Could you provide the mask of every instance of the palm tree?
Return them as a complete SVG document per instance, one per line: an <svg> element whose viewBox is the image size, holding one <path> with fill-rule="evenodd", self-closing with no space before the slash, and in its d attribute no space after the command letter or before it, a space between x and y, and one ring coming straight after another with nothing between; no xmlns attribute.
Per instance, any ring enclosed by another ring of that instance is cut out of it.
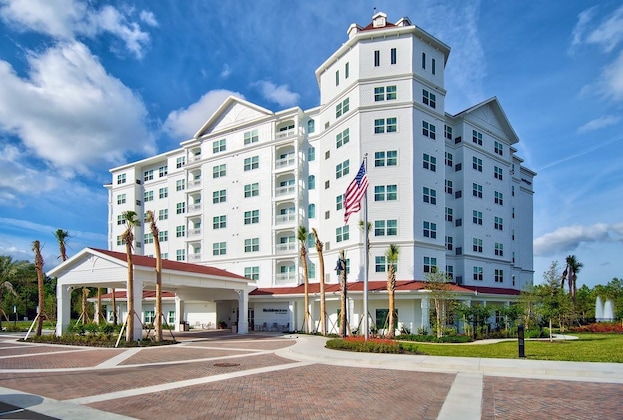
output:
<svg viewBox="0 0 623 420"><path fill-rule="evenodd" d="M54 233L54 235L57 240L59 247L60 254L59 257L63 262L67 260L67 256L66 251L67 240L70 236L68 231L65 231L61 229L57 229Z"/></svg>
<svg viewBox="0 0 623 420"><path fill-rule="evenodd" d="M9 281L2 281L4 282L0 282L0 331L2 331L2 317L3 315L7 322L9 322L10 321L7 315L2 306L3 295L4 295L3 289L5 289L12 293L16 298L18 295L13 286Z"/></svg>
<svg viewBox="0 0 623 420"><path fill-rule="evenodd" d="M312 227L312 233L315 239L315 246L318 253L319 262L320 278L320 312L321 333L323 336L326 335L326 319L325 296L325 278L323 249L323 245L318 236L316 229Z"/></svg>
<svg viewBox="0 0 623 420"><path fill-rule="evenodd" d="M132 252L134 237L133 231L134 227L138 225L139 222L136 211L127 210L122 213L122 218L125 222L126 226L126 230L122 233L121 238L126 245L127 263L128 276L127 279L127 311L128 309L127 322L126 341L133 341L134 325L134 296L133 259Z"/></svg>
<svg viewBox="0 0 623 420"><path fill-rule="evenodd" d="M307 258L307 250L306 246L308 235L308 233L305 226L299 225L297 232L297 238L300 243L300 258L303 266L304 274L304 306L305 310L304 317L304 332L309 334L309 276Z"/></svg>
<svg viewBox="0 0 623 420"><path fill-rule="evenodd" d="M8 322L8 317L2 307L2 298L3 296L2 289L8 290L17 297L17 294L12 285L11 281L17 278L30 264L28 261L13 261L12 256L0 256L0 310L7 320ZM2 327L1 323L2 321L0 316L0 331Z"/></svg>
<svg viewBox="0 0 623 420"><path fill-rule="evenodd" d="M113 316L113 325L117 326L118 322L117 308L116 299L115 288L112 288L112 296Z"/></svg>
<svg viewBox="0 0 623 420"><path fill-rule="evenodd" d="M388 338L393 338L395 334L395 299L396 277L396 264L398 260L399 248L396 244L390 244L385 254L388 266L387 288L389 301L389 325Z"/></svg>
<svg viewBox="0 0 623 420"><path fill-rule="evenodd" d="M563 273L562 281L562 285L564 289L564 282L566 277L568 285L569 290L569 294L573 301L575 306L576 302L577 286L577 275L583 266L577 259L575 255L570 255L566 257L566 267Z"/></svg>
<svg viewBox="0 0 623 420"><path fill-rule="evenodd" d="M340 290L341 294L340 313L340 336L345 337L347 336L348 327L347 310L347 273L346 266L345 251L342 249L339 254L338 265L337 270L340 277Z"/></svg>
<svg viewBox="0 0 623 420"><path fill-rule="evenodd" d="M156 288L155 323L156 341L162 341L163 337L162 332L162 262L159 238L159 230L156 224L153 211L149 210L147 212L147 220L150 224L150 228L154 241L156 260Z"/></svg>
<svg viewBox="0 0 623 420"><path fill-rule="evenodd" d="M39 310L37 316L37 326L35 336L41 336L42 332L43 323L44 293L44 274L43 270L44 262L43 258L41 255L40 245L40 241L36 240L32 244L32 249L35 254L35 260L34 264L36 269L37 274L38 294L38 306Z"/></svg>

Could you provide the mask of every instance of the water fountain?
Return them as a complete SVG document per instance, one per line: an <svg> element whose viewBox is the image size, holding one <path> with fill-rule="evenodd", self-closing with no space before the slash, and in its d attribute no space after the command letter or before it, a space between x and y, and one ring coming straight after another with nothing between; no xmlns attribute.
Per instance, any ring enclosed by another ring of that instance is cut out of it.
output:
<svg viewBox="0 0 623 420"><path fill-rule="evenodd" d="M614 319L614 313L613 304L612 300L609 299L608 298L604 304L603 315L603 320L607 322L612 322Z"/></svg>
<svg viewBox="0 0 623 420"><path fill-rule="evenodd" d="M600 297L598 296L597 295L595 306L595 318L597 322L601 322L603 319L604 313L603 315L604 307L604 306Z"/></svg>

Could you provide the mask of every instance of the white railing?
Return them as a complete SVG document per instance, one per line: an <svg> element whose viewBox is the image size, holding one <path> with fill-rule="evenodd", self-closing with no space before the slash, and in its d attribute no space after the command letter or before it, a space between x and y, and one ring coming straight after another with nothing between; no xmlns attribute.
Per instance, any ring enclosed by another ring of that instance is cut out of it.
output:
<svg viewBox="0 0 623 420"><path fill-rule="evenodd" d="M277 132L276 137L276 139L280 140L283 139L296 135L296 130L294 129L288 129L290 130L281 131Z"/></svg>
<svg viewBox="0 0 623 420"><path fill-rule="evenodd" d="M201 160L202 156L203 155L199 154L197 155L192 155L190 159L190 160L194 162L199 161Z"/></svg>
<svg viewBox="0 0 623 420"><path fill-rule="evenodd" d="M275 191L275 197L279 197L289 195L293 195L295 192L295 185L289 185L285 186L281 186L276 188Z"/></svg>
<svg viewBox="0 0 623 420"><path fill-rule="evenodd" d="M280 273L275 276L275 285L284 285L296 283L297 279L297 277L295 273Z"/></svg>
<svg viewBox="0 0 623 420"><path fill-rule="evenodd" d="M200 253L197 253L193 254L189 254L188 259L189 262L197 262L201 261L201 255Z"/></svg>
<svg viewBox="0 0 623 420"><path fill-rule="evenodd" d="M284 158L278 159L277 159L275 163L275 169L281 169L287 167L294 166L295 162L295 158L294 155L290 155Z"/></svg>
<svg viewBox="0 0 623 420"><path fill-rule="evenodd" d="M201 180L200 178L198 179L194 179L189 181L188 183L189 187L200 187L201 185Z"/></svg>
<svg viewBox="0 0 623 420"><path fill-rule="evenodd" d="M280 253L290 252L295 251L297 247L295 242L290 242L288 243L278 243L276 246L276 251Z"/></svg>
<svg viewBox="0 0 623 420"><path fill-rule="evenodd" d="M296 220L296 216L293 212L289 214L277 215L276 218L276 223L277 225L291 223L295 221Z"/></svg>
<svg viewBox="0 0 623 420"><path fill-rule="evenodd" d="M201 235L201 228L196 228L194 229L189 229L188 234L189 237L192 237Z"/></svg>
<svg viewBox="0 0 623 420"><path fill-rule="evenodd" d="M189 205L189 212L191 212L200 211L202 207L201 203L197 203L199 204L193 204Z"/></svg>

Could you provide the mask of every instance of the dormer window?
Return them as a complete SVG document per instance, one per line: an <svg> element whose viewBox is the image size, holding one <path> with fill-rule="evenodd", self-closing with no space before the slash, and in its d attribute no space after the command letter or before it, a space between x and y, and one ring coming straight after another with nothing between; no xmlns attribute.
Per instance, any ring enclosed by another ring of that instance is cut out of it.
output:
<svg viewBox="0 0 623 420"><path fill-rule="evenodd" d="M373 27L376 28L381 28L386 26L386 15L383 13L377 13L373 18Z"/></svg>

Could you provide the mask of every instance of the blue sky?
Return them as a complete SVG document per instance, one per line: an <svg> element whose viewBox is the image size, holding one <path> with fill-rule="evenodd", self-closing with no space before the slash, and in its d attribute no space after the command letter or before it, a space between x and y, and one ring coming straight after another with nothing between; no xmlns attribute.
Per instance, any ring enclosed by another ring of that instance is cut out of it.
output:
<svg viewBox="0 0 623 420"><path fill-rule="evenodd" d="M41 240L47 271L59 262L53 233L58 227L70 232L70 256L86 246L106 248L107 222L107 192L102 185L110 182L109 168L176 148L202 125L226 96L234 94L274 111L297 105L305 109L319 105L319 92L313 71L347 39L346 30L351 23L369 24L375 7L393 23L403 16L452 47L446 70L446 111L453 114L496 95L521 140L517 148L527 167L539 172L535 180L534 215L535 283L539 283L550 262L574 253L584 265L577 281L593 286L623 275L623 152L623 5L618 1L434 1L430 0L344 1L125 1L29 0L24 1L0 0L0 255L32 260L31 241Z"/></svg>

